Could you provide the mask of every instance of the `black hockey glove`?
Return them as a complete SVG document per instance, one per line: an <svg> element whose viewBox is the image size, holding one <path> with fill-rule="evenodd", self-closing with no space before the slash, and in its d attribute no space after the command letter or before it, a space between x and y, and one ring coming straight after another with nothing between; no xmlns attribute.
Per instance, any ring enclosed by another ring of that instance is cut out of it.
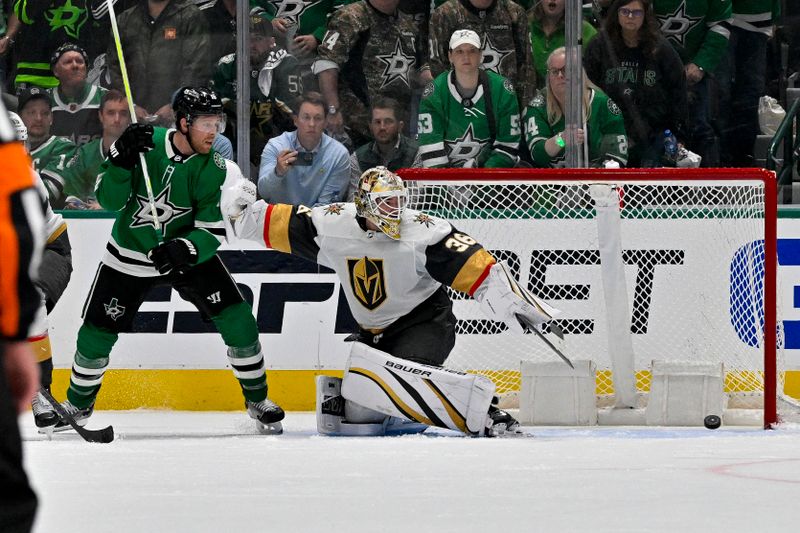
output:
<svg viewBox="0 0 800 533"><path fill-rule="evenodd" d="M119 138L110 146L109 157L110 162L116 166L130 170L134 168L139 160L139 153L146 152L154 148L153 135L153 129L152 125L134 123L129 125Z"/></svg>
<svg viewBox="0 0 800 533"><path fill-rule="evenodd" d="M148 252L148 258L153 262L160 274L165 275L169 273L173 270L180 272L195 264L198 258L197 252L193 243L187 239L183 238L176 238L160 244Z"/></svg>

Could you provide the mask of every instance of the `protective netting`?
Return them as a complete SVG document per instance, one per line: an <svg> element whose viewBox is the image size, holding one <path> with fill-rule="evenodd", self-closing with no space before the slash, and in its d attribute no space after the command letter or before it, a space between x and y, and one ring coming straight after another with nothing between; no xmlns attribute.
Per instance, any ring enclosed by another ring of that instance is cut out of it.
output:
<svg viewBox="0 0 800 533"><path fill-rule="evenodd" d="M622 244L625 280L628 307L638 394L649 391L651 364L653 360L723 362L730 407L761 408L764 394L764 287L765 189L763 180L627 181L622 179L604 182L543 180L490 182L486 181L435 181L435 174L423 181L408 181L411 208L420 209L451 221L456 228L472 236L503 261L527 288L563 312L556 321L566 335L566 351L573 359L591 359L597 366L596 384L598 397L611 397L614 391L609 350L609 328L600 261L599 236L605 230L598 227L597 210L588 186L593 183L610 187L620 208L618 229ZM503 394L511 395L520 388L520 361L556 361L556 356L533 335L513 335L501 324L486 319L471 298L452 292L459 321L457 343L446 365L490 376ZM783 391L782 331L778 331L778 389Z"/></svg>

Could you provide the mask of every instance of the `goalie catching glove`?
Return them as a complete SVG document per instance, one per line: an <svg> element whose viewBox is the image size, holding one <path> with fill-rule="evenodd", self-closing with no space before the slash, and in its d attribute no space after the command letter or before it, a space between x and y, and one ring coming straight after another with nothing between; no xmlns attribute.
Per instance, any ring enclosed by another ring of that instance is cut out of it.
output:
<svg viewBox="0 0 800 533"><path fill-rule="evenodd" d="M183 238L177 238L162 243L154 248L148 253L148 257L154 264L160 274L165 275L174 270L180 272L193 265L197 262L198 256L196 248L190 240Z"/></svg>
<svg viewBox="0 0 800 533"><path fill-rule="evenodd" d="M521 335L526 329L535 327L541 329L541 325L552 320L560 311L550 306L519 284L503 263L499 262L491 266L489 274L473 295L474 299L478 301L483 312L492 319L505 323L510 330Z"/></svg>
<svg viewBox="0 0 800 533"><path fill-rule="evenodd" d="M115 166L129 170L133 169L139 161L139 154L146 152L154 148L153 135L154 130L152 126L143 124L134 123L129 125L119 138L111 145L109 152L109 161Z"/></svg>

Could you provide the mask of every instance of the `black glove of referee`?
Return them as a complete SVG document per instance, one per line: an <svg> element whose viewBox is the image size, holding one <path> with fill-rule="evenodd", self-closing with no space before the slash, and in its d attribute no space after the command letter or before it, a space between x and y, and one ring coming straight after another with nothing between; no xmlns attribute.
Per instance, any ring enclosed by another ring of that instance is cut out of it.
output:
<svg viewBox="0 0 800 533"><path fill-rule="evenodd" d="M198 256L195 246L190 240L183 238L176 238L162 243L149 251L148 258L153 262L160 274L165 275L174 270L180 273L197 262Z"/></svg>
<svg viewBox="0 0 800 533"><path fill-rule="evenodd" d="M153 135L153 126L146 124L133 123L129 125L119 138L110 146L109 157L110 162L116 166L130 170L134 168L139 161L139 153L144 153L154 148Z"/></svg>

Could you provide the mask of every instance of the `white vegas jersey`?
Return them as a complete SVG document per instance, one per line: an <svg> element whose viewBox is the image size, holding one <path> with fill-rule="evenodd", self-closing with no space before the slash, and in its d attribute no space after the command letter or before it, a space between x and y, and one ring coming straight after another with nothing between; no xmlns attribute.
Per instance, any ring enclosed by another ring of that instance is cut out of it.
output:
<svg viewBox="0 0 800 533"><path fill-rule="evenodd" d="M379 231L364 230L357 219L355 204L339 203L314 208L258 202L253 207L259 219L256 230L241 237L259 241L271 248L309 259L334 270L340 278L352 314L362 328L376 332L383 330L426 300L444 284L471 295L488 274L494 258L470 237L453 228L448 221L417 211L407 209L403 215L400 240L394 240Z"/></svg>

